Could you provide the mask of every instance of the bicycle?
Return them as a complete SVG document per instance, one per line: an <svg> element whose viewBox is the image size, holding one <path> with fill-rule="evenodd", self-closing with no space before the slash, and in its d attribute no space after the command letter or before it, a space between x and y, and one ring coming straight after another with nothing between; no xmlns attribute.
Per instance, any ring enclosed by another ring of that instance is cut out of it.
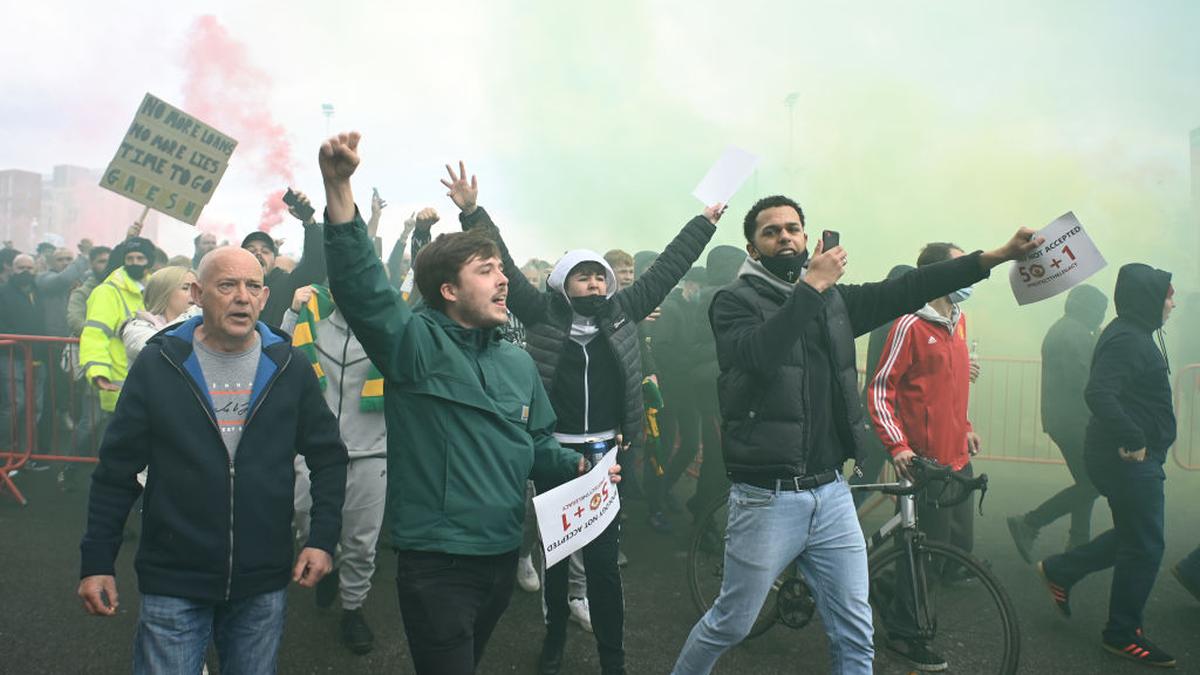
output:
<svg viewBox="0 0 1200 675"><path fill-rule="evenodd" d="M1020 636L1014 606L991 570L971 554L951 545L929 541L917 527L915 496L929 489L934 482L943 484L938 496L924 495L926 507L949 508L971 498L976 490L980 490L980 510L987 487L986 473L971 479L928 460L919 459L913 463L915 479L850 487L895 496L899 502L899 511L867 539L871 603L875 621L876 643L887 639L886 617L891 615L893 625L913 626L917 638L927 641L945 656L950 667L961 672L1015 673L1019 662ZM688 580L694 604L703 615L719 593L724 563L724 536L728 502L727 496L713 504L698 522L702 524L693 536L688 557ZM810 624L817 606L797 564L792 564L780 575L769 594L747 640L760 636L777 623L799 630ZM950 486L957 486L956 494L945 496Z"/></svg>

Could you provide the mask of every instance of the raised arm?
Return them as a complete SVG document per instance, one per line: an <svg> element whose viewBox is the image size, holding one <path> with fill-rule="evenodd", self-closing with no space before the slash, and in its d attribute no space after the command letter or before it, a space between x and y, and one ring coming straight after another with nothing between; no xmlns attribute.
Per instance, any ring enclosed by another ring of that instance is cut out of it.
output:
<svg viewBox="0 0 1200 675"><path fill-rule="evenodd" d="M340 310L372 361L385 377L395 380L399 379L397 356L403 336L412 321L413 312L390 285L382 264L368 236L366 227L354 203L350 180L359 162L357 150L360 137L356 132L331 138L322 145L319 158L326 194L325 258L327 263L330 288Z"/></svg>
<svg viewBox="0 0 1200 675"><path fill-rule="evenodd" d="M901 315L915 311L931 300L944 296L955 290L975 283L990 276L990 270L1001 263L1023 257L1044 243L1044 238L1034 236L1034 231L1028 228L1020 228L1014 236L1003 246L988 252L977 252L954 259L921 267L892 280L858 285L843 285L838 287L845 301L855 336L861 335ZM829 253L841 252L844 261L844 250L839 246Z"/></svg>
<svg viewBox="0 0 1200 675"><path fill-rule="evenodd" d="M292 288L323 282L326 276L326 264L321 225L310 217L303 225L304 229L304 240L301 258L290 275L290 279L293 283ZM302 202L307 203L307 198L301 193L297 193ZM373 253L375 250L373 240L369 236Z"/></svg>
<svg viewBox="0 0 1200 675"><path fill-rule="evenodd" d="M544 321L550 305L550 296L533 287L523 275L513 259L497 227L483 208L477 205L478 191L478 180L473 174L468 182L464 163L460 161L457 175L451 165L446 165L450 180L442 179L441 183L449 190L447 194L460 210L460 221L464 230L478 229L489 235L497 244L500 250L505 274L509 281L508 307L517 318L527 326L535 325Z"/></svg>
<svg viewBox="0 0 1200 675"><path fill-rule="evenodd" d="M89 261L86 253L78 256L61 272L47 271L37 276L36 280L37 288L44 293L64 293L70 290L87 272L89 268Z"/></svg>
<svg viewBox="0 0 1200 675"><path fill-rule="evenodd" d="M656 260L629 288L620 291L617 295L630 319L636 322L641 321L652 313L675 287L699 257L716 230L716 225L725 210L723 203L704 208L704 213L689 220Z"/></svg>

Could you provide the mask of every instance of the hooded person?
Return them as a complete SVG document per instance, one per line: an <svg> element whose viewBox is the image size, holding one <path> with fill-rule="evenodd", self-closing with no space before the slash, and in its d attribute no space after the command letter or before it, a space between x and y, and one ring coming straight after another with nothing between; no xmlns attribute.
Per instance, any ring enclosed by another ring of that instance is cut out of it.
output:
<svg viewBox="0 0 1200 675"><path fill-rule="evenodd" d="M1029 563L1033 562L1032 549L1039 530L1065 515L1071 515L1067 550L1090 542L1090 526L1094 502L1099 495L1088 476L1084 458L1085 431L1090 417L1084 395L1098 332L1108 305L1108 299L1098 288L1083 283L1070 291L1066 300L1064 314L1048 330L1041 347L1041 412L1043 428L1060 450L1073 480L1072 484L1027 513L1008 518L1008 526L1019 553Z"/></svg>
<svg viewBox="0 0 1200 675"><path fill-rule="evenodd" d="M110 257L109 266L111 270L88 298L86 316L80 338L80 361L86 380L98 389L102 413L114 412L121 387L128 371L128 357L126 348L121 336L121 327L144 308L143 290L146 272L155 256L155 247L150 240L140 237L130 237L117 246Z"/></svg>
<svg viewBox="0 0 1200 675"><path fill-rule="evenodd" d="M1082 546L1038 562L1037 567L1061 613L1070 616L1070 588L1092 572L1113 567L1108 620L1102 633L1102 646L1113 654L1146 665L1173 666L1176 659L1146 638L1143 612L1158 573L1164 550L1164 462L1177 434L1169 372L1161 330L1175 304L1170 273L1139 263L1130 263L1119 270L1114 296L1117 317L1104 329L1096 343L1084 396L1091 415L1084 438L1087 473L1111 509L1114 527Z"/></svg>
<svg viewBox="0 0 1200 675"><path fill-rule="evenodd" d="M443 181L458 208L464 230L482 229L497 241L509 283L508 308L526 326L527 350L535 361L557 417L555 438L563 445L595 460L616 447L638 444L643 430L644 406L642 390L643 372L636 324L651 314L686 274L714 234L723 208L718 205L691 219L651 266L627 288L617 290L616 276L600 254L589 250L570 250L556 264L548 280L549 290L543 293L529 283L510 254L489 214L477 205L477 183L467 181L464 168L462 177L451 172L451 181ZM588 606L602 673L625 673L623 640L624 602L618 562L620 520L615 518L608 528L582 549L586 572ZM544 592L547 633L539 663L539 673L552 674L561 671L566 637L568 606L566 566L558 565L547 570Z"/></svg>

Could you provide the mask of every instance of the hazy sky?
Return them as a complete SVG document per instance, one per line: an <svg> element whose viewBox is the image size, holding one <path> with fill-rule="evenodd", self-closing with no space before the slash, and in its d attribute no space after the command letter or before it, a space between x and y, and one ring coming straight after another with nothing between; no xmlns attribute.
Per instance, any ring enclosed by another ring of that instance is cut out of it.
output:
<svg viewBox="0 0 1200 675"><path fill-rule="evenodd" d="M363 131L360 206L375 185L392 204L383 227L389 234L412 208L433 204L451 221L455 214L438 181L445 162L464 158L481 181L481 199L509 234L517 257L554 257L568 247L659 249L700 206L689 193L725 145L738 144L764 156L759 172L734 200L717 240L740 245L742 216L755 197L785 191L804 204L811 229L836 228L853 254L852 279L880 278L895 262L912 262L921 242L950 238L969 248L997 246L1019 225L1040 226L1073 209L1113 264L1095 282L1108 292L1119 264L1138 258L1176 271L1183 286L1195 286L1197 241L1190 211L1188 133L1200 124L1200 2L663 2L612 0L604 3L521 2L235 3L26 2L5 11L6 24L21 27L1 41L0 167L48 171L56 163L104 167L145 91L182 106L188 79L206 74L205 44L196 31L198 16L209 13L246 49L245 62L263 78L230 85L235 94L215 100L206 121L221 129L233 111L266 110L292 143L296 188L319 191L314 155L326 128L320 104L336 105L334 128ZM240 147L205 217L249 231L257 224L263 198L280 186ZM982 286L972 302L998 311L1015 306L1002 277ZM1021 312L1042 321L1060 312L1061 300ZM792 91L799 94L791 116L783 100ZM172 223L176 240L191 231ZM976 318L984 327L1006 316Z"/></svg>

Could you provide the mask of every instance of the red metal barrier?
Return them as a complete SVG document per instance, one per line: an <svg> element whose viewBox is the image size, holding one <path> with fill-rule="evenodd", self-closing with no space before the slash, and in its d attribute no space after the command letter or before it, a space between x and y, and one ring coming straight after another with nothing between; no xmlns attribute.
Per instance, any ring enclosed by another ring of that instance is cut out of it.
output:
<svg viewBox="0 0 1200 675"><path fill-rule="evenodd" d="M64 351L77 349L78 339L0 334L0 384L5 398L0 404L0 493L6 492L23 505L28 502L12 478L29 468L29 462L96 463L98 400L94 397L82 396L86 385L64 369ZM80 435L80 425L89 430L86 437ZM37 395L41 382L42 396Z"/></svg>

